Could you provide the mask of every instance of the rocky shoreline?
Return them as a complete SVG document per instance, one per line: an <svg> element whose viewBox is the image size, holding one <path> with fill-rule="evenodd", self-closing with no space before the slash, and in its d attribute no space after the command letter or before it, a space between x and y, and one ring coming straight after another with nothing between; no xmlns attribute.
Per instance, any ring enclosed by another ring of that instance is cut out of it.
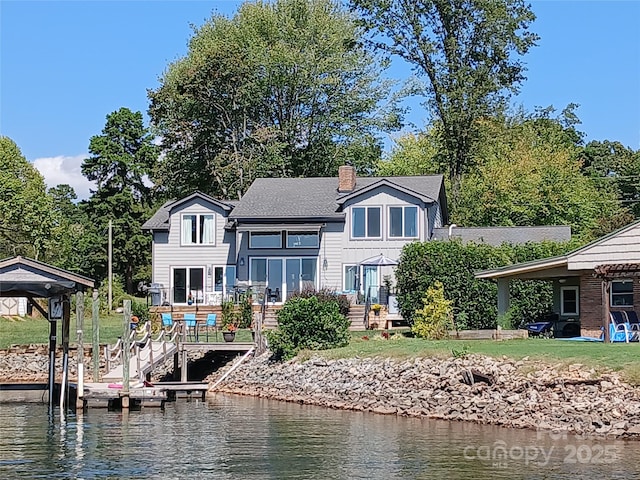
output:
<svg viewBox="0 0 640 480"><path fill-rule="evenodd" d="M465 358L449 359L426 358L399 360L375 358L328 360L322 358L271 364L266 356L256 358L242 365L230 374L214 391L253 396L332 408L435 419L463 421L586 436L640 440L640 390L621 381L616 373L601 374L583 365L553 365L527 359L520 360L500 359L474 355ZM472 370L488 375L495 383L478 382L468 385L463 380ZM229 366L207 377L209 382L216 382Z"/></svg>
<svg viewBox="0 0 640 480"><path fill-rule="evenodd" d="M214 391L341 409L434 419L464 421L515 428L523 428L586 436L640 440L640 389L624 383L616 373L600 373L583 365L550 364L528 359L517 360L471 355L465 358L422 358L403 360L384 358L359 358L332 360L316 357L303 361L295 360L283 363L270 362L267 354L241 364ZM0 351L0 382L46 382L48 373L48 354L45 345L16 351ZM212 385L232 367L233 361L205 379ZM465 383L472 376L470 372L479 372L489 378L492 384L480 381ZM76 376L75 353L69 356L69 372L71 379ZM58 355L56 376L61 377L62 362Z"/></svg>

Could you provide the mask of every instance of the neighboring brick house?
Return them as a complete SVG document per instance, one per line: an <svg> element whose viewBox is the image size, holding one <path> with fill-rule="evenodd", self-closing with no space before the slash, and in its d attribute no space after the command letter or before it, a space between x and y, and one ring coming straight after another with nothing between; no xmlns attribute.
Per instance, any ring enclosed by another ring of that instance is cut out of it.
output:
<svg viewBox="0 0 640 480"><path fill-rule="evenodd" d="M505 313L509 307L509 282L513 279L528 279L549 280L553 281L554 291L553 310L562 322L568 323L572 320L579 320L583 331L596 332L608 321L608 311L613 310L640 310L640 284L637 279L640 275L640 221L637 221L565 255L478 272L475 278L486 279L494 279L498 281L498 314Z"/></svg>

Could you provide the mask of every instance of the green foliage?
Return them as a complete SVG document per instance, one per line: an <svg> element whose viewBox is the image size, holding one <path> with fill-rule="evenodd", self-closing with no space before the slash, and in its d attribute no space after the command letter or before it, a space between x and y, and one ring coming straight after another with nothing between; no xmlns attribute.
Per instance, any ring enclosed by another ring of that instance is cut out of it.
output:
<svg viewBox="0 0 640 480"><path fill-rule="evenodd" d="M144 323L150 320L151 316L149 311L149 307L146 302L146 301L138 299L134 299L132 302L132 315L138 317L140 324Z"/></svg>
<svg viewBox="0 0 640 480"><path fill-rule="evenodd" d="M574 143L577 135L574 130L563 126L562 118L552 119L536 116L508 121L484 121L483 126L483 140L477 148L476 155L477 167L465 176L461 184L460 201L455 213L453 221L466 226L487 225L519 226L526 225L571 225L573 235L582 236L584 240L592 240L600 218L608 218L618 213L619 205L614 195L599 189L593 181L582 173L577 157L580 147Z"/></svg>
<svg viewBox="0 0 640 480"><path fill-rule="evenodd" d="M423 304L421 309L416 310L411 330L417 337L433 340L440 340L448 337L448 333L453 327L452 318L453 302L444 298L444 292L442 282L436 281L433 285L428 288L425 295L422 300Z"/></svg>
<svg viewBox="0 0 640 480"><path fill-rule="evenodd" d="M231 326L237 326L238 320L235 309L235 304L233 300L223 300L221 306L221 326L223 330L227 329Z"/></svg>
<svg viewBox="0 0 640 480"><path fill-rule="evenodd" d="M289 296L289 299L296 298L307 298L316 297L319 302L337 302L340 313L346 317L349 314L350 304L349 300L346 295L340 295L334 290L327 288L323 288L319 290L308 288L309 289L304 289Z"/></svg>
<svg viewBox="0 0 640 480"><path fill-rule="evenodd" d="M428 106L442 126L443 157L452 186L450 190L452 206L456 204L462 175L473 165L472 153L478 138L478 120L501 110L511 92L515 92L519 83L524 79L524 67L518 56L526 54L539 38L527 29L536 17L524 0L507 0L495 1L471 0L452 2L448 0L416 0L412 2L396 2L385 0L351 0L352 8L362 16L364 25L370 30L372 44L390 54L400 56L412 65L416 71L430 81L415 89L426 97Z"/></svg>
<svg viewBox="0 0 640 480"><path fill-rule="evenodd" d="M123 299L133 300L133 297L125 292L122 278L118 275L114 275L112 283L112 304L111 309L113 310L123 306ZM99 286L100 311L104 313L108 312L108 280L104 280Z"/></svg>
<svg viewBox="0 0 640 480"><path fill-rule="evenodd" d="M159 88L149 93L151 103L149 113L161 137L166 154L155 173L154 182L172 196L181 196L196 190L224 198L234 198L243 193L256 177L332 176L346 159L353 161L359 172L370 172L381 151L377 131L397 127L398 113L395 108L379 105L389 88L379 75L384 68L362 44L360 31L351 17L338 2L330 0L277 0L272 2L245 2L231 19L216 14L193 33L187 55L168 66Z"/></svg>
<svg viewBox="0 0 640 480"><path fill-rule="evenodd" d="M616 196L623 206L617 214L611 217L601 220L602 230L596 234L605 234L630 222L633 217L640 218L640 191L638 180L640 173L640 150L634 151L618 142L606 141L592 141L586 145L579 155L582 171L593 180L596 186L607 198L612 194Z"/></svg>
<svg viewBox="0 0 640 480"><path fill-rule="evenodd" d="M300 297L290 298L278 313L278 328L273 331L267 331L269 346L276 359L290 359L301 349L321 350L348 345L350 336L348 330L350 323L348 319L340 313L338 304L335 300L321 301L316 296L306 298Z"/></svg>
<svg viewBox="0 0 640 480"><path fill-rule="evenodd" d="M157 159L158 149L152 142L152 137L144 126L141 113L122 108L108 115L101 135L91 137L89 150L92 156L83 161L82 172L88 179L97 182L97 188L88 201L80 204L89 224L84 233L87 240L82 246L86 248L85 255L91 261L86 267L92 277L97 279L106 278L107 260L106 256L108 239L106 232L109 220L113 221L113 269L123 278L126 291L130 294L136 293L137 281L149 281L150 247L151 239L140 227L151 216L153 208L150 189L144 184L144 177L149 174Z"/></svg>
<svg viewBox="0 0 640 480"><path fill-rule="evenodd" d="M575 248L575 244L545 242L511 246L506 244L499 247L494 247L484 244L463 244L458 241L414 242L404 246L396 272L399 308L403 316L412 324L417 310L423 307L422 293L437 281L443 282L445 299L453 301L455 325L457 329L480 328L496 328L497 306L494 300L497 296L497 287L495 282L475 279L474 273L478 271L541 258L563 254ZM551 310L551 287L548 282L538 281L513 281L512 286L512 299L511 304L514 326L518 327L523 323L539 319Z"/></svg>
<svg viewBox="0 0 640 480"><path fill-rule="evenodd" d="M573 112L575 105L571 105L557 116L551 107L530 114L518 113L508 117L483 118L477 122L478 139L472 155L473 163L460 179L460 191L456 203L451 200L452 182L445 177L446 190L449 196L449 217L452 223L468 226L509 226L570 225L573 233L586 241L605 234L630 222L632 218L626 209L621 208L619 200L634 201L636 192L622 177L597 177L604 172L612 173L605 166L625 172L633 172L633 153L613 146L591 145L590 149L582 151L580 133L575 130L574 123L578 121ZM401 137L388 157L378 164L377 174L390 175L422 175L446 172L446 166L442 163L444 147L441 143L441 127L437 124L423 133ZM588 152L589 167L582 166ZM636 175L631 173L628 182L635 182ZM640 171L640 161L636 161L636 171Z"/></svg>
<svg viewBox="0 0 640 480"><path fill-rule="evenodd" d="M468 344L464 344L460 349L454 348L451 349L451 352L454 358L466 358L470 353L470 349Z"/></svg>
<svg viewBox="0 0 640 480"><path fill-rule="evenodd" d="M25 159L17 145L8 137L0 136L0 258L21 255L40 260L47 261L47 253L52 250L52 235L57 218L52 211L51 198L46 195L46 189L43 177L34 166Z"/></svg>
<svg viewBox="0 0 640 480"><path fill-rule="evenodd" d="M253 319L253 312L252 299L251 295L246 294L241 296L238 315L239 319L239 328L248 328L252 325Z"/></svg>

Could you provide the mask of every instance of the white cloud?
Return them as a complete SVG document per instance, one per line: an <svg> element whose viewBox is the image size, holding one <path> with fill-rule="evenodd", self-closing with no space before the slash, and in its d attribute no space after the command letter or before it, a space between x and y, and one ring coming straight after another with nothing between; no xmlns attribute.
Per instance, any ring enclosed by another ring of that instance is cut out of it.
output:
<svg viewBox="0 0 640 480"><path fill-rule="evenodd" d="M88 153L75 156L65 156L47 157L35 159L32 163L44 177L47 187L53 187L62 184L67 184L74 188L79 200L86 199L90 196L89 189L96 189L95 183L88 180L81 174L81 165L84 159L89 158Z"/></svg>

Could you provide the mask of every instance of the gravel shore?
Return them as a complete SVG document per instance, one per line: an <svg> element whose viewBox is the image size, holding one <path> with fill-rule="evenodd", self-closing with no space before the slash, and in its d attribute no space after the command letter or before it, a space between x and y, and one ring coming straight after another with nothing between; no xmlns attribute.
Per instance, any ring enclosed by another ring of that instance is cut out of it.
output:
<svg viewBox="0 0 640 480"><path fill-rule="evenodd" d="M601 374L583 365L553 365L527 359L517 361L505 358L501 359L473 355L465 358L449 359L425 358L398 360L377 358L328 360L320 358L282 363L271 363L266 356L256 358L242 365L228 376L215 391L342 409L438 419L465 421L509 427L534 429L588 436L627 439L640 439L640 389L624 383L616 373ZM469 385L462 380L473 371L492 377L493 384L478 382ZM212 384L224 374L226 367L207 378Z"/></svg>

